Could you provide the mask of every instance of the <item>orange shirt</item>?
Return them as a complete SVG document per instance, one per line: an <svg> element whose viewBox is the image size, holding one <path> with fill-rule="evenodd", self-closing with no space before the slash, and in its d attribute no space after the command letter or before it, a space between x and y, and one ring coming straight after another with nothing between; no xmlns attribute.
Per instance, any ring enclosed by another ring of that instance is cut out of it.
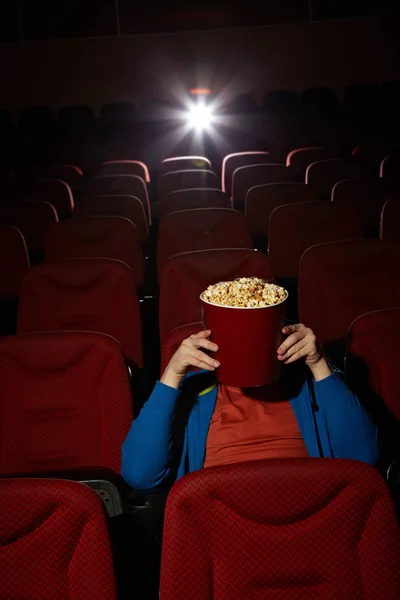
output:
<svg viewBox="0 0 400 600"><path fill-rule="evenodd" d="M282 388L278 385L244 390L230 386L219 385L215 409L210 424L206 446L206 453L204 467L208 467L252 460L272 458L299 458L308 457L308 453L300 432L296 417L289 401L284 398Z"/></svg>

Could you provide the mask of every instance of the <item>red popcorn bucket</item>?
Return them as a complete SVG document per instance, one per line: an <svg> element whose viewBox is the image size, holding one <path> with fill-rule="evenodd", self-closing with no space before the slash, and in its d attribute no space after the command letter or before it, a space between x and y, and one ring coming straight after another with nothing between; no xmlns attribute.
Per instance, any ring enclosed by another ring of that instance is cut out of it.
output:
<svg viewBox="0 0 400 600"><path fill-rule="evenodd" d="M282 328L285 320L288 294L280 303L261 307L233 307L214 304L204 299L202 293L200 297L203 306L205 326L212 331L211 340L219 346L218 352L212 354L220 363L220 367L215 371L219 383L239 387L256 387L274 383L280 378L281 364L277 357L277 350L283 340Z"/></svg>

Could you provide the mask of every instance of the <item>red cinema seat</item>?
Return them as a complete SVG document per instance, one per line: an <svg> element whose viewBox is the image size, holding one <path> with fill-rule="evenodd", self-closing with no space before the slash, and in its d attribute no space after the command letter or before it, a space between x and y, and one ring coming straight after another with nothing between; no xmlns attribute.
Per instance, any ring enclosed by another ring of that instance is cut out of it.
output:
<svg viewBox="0 0 400 600"><path fill-rule="evenodd" d="M234 208L244 208L247 192L252 188L256 186L272 183L281 183L294 181L292 170L284 165L276 164L257 164L238 168L234 172L232 180L232 189L231 196Z"/></svg>
<svg viewBox="0 0 400 600"><path fill-rule="evenodd" d="M363 235L367 237L378 237L379 232L380 218L383 206L386 200L390 198L391 194L383 180L364 178L355 178L338 182L334 187L332 191L332 202L349 206L357 213L362 229Z"/></svg>
<svg viewBox="0 0 400 600"><path fill-rule="evenodd" d="M161 600L188 600L196 590L196 600L252 600L259 598L308 600L312 598L374 598L397 599L400 591L400 536L393 503L384 481L375 469L357 461L334 459L283 459L279 460L260 460L198 470L182 478L174 485L167 499L164 527L161 575Z"/></svg>
<svg viewBox="0 0 400 600"><path fill-rule="evenodd" d="M139 177L148 184L150 181L150 176L148 168L145 163L135 160L111 160L109 161L103 162L101 170L101 175L107 176L120 175L134 175Z"/></svg>
<svg viewBox="0 0 400 600"><path fill-rule="evenodd" d="M172 357L183 341L192 335L196 334L204 329L204 325L203 322L198 322L178 327L170 331L162 347L161 366L160 374L162 375ZM194 366L192 370L197 370Z"/></svg>
<svg viewBox="0 0 400 600"><path fill-rule="evenodd" d="M129 361L135 362L140 368L143 364L140 312L137 293L132 271L126 264L116 260L101 258L66 259L55 263L47 263L31 269L24 278L21 289L18 316L18 333L25 333L37 331L76 330L96 331L110 335L120 342Z"/></svg>
<svg viewBox="0 0 400 600"><path fill-rule="evenodd" d="M274 275L282 284L290 282L297 282L300 260L305 251L312 246L326 242L361 238L362 234L357 214L349 206L322 202L310 202L285 205L277 208L272 212L269 222L268 255Z"/></svg>
<svg viewBox="0 0 400 600"><path fill-rule="evenodd" d="M101 502L94 492L81 483L59 480L9 479L0 481L0 500L2 519L0 530L0 595L1 599L62 600L69 598L79 600L94 598L98 600L113 600L117 598L111 549L107 525Z"/></svg>
<svg viewBox="0 0 400 600"><path fill-rule="evenodd" d="M382 440L386 445L391 444L397 447L400 431L400 400L398 392L400 384L400 372L398 362L398 358L400 351L400 305L399 307L371 312L363 315L354 320L350 327L348 338L346 358L346 378L351 388L359 397L368 411L380 427L382 434Z"/></svg>
<svg viewBox="0 0 400 600"><path fill-rule="evenodd" d="M29 257L27 247L22 233L14 227L10 226L0 226L0 335L10 335L14 334L16 330L18 299L21 284L24 276L28 270L30 265Z"/></svg>
<svg viewBox="0 0 400 600"><path fill-rule="evenodd" d="M248 151L246 152L241 152L230 154L224 157L222 164L222 173L221 177L222 183L222 190L227 193L227 195L231 198L232 179L234 171L240 167L271 162L271 157L268 152L260 151Z"/></svg>
<svg viewBox="0 0 400 600"><path fill-rule="evenodd" d="M400 156L393 155L385 157L381 163L380 172L380 176L387 182L393 185L396 189L400 189Z"/></svg>
<svg viewBox="0 0 400 600"><path fill-rule="evenodd" d="M85 196L133 196L139 199L143 205L144 210L149 224L151 224L151 214L150 203L146 184L142 178L134 175L99 175L91 180L88 186Z"/></svg>
<svg viewBox="0 0 400 600"><path fill-rule="evenodd" d="M77 217L90 216L116 216L123 217L131 221L135 226L141 243L144 244L148 242L149 229L146 215L142 203L138 198L131 196L106 196L84 197L75 207L73 215Z"/></svg>
<svg viewBox="0 0 400 600"><path fill-rule="evenodd" d="M259 240L264 237L264 242L267 241L270 216L273 210L279 206L287 204L302 202L311 202L317 199L309 187L301 183L289 183L275 183L257 186L250 189L246 194L245 209L245 215L249 225L253 238Z"/></svg>
<svg viewBox="0 0 400 600"><path fill-rule="evenodd" d="M212 165L209 159L205 157L201 156L178 156L165 159L161 162L159 169L159 176L161 176L174 171L193 170L201 169L202 170L208 170L212 171Z"/></svg>
<svg viewBox="0 0 400 600"><path fill-rule="evenodd" d="M175 191L194 188L219 188L219 183L216 175L212 170L198 169L193 169L191 170L184 170L168 172L159 178L158 187L159 202L161 197L161 196Z"/></svg>
<svg viewBox="0 0 400 600"><path fill-rule="evenodd" d="M158 273L160 274L168 259L175 255L200 250L230 248L236 247L253 249L251 237L245 217L240 212L229 209L205 208L176 212L168 215L160 222L158 237L158 253L157 257Z"/></svg>
<svg viewBox="0 0 400 600"><path fill-rule="evenodd" d="M274 280L268 260L264 254L255 250L235 248L197 251L178 255L169 259L161 274L160 281L159 323L161 344L165 341L166 337L171 330L183 325L201 320L201 302L199 296L209 285L222 281L226 281L241 277L255 276L268 280Z"/></svg>
<svg viewBox="0 0 400 600"><path fill-rule="evenodd" d="M335 153L330 149L323 147L306 147L293 150L287 155L286 165L291 168L296 177L297 180L304 182L307 168L312 164L316 162L334 158Z"/></svg>
<svg viewBox="0 0 400 600"><path fill-rule="evenodd" d="M323 199L330 200L334 185L340 181L364 176L367 174L365 166L356 161L340 159L331 159L329 160L324 160L313 163L307 168L306 175L306 184L310 186L319 199Z"/></svg>
<svg viewBox="0 0 400 600"><path fill-rule="evenodd" d="M228 196L221 190L213 188L197 188L192 189L179 190L161 196L159 200L158 215L160 220L167 214L184 210L206 208L231 208L231 202Z"/></svg>
<svg viewBox="0 0 400 600"><path fill-rule="evenodd" d="M70 187L66 182L59 180L40 180L33 183L28 194L20 200L31 200L42 201L50 203L55 209L59 218L64 219L70 217L74 208L74 202L72 192Z"/></svg>
<svg viewBox="0 0 400 600"><path fill-rule="evenodd" d="M321 343L341 346L346 339L349 327L356 318L365 313L400 305L400 246L392 243L378 240L353 240L327 243L311 247L304 254L300 263L299 286L299 302L300 320L312 328Z"/></svg>
<svg viewBox="0 0 400 600"><path fill-rule="evenodd" d="M110 258L124 262L131 268L136 285L141 288L144 284L144 266L142 249L135 225L127 219L122 217L94 216L76 217L57 224L50 229L47 236L46 249L46 262L52 262L63 259L78 258Z"/></svg>
<svg viewBox="0 0 400 600"><path fill-rule="evenodd" d="M12 225L20 230L24 237L33 263L43 261L46 236L48 231L51 226L58 222L58 216L53 206L47 202L31 201L26 202L21 202L15 205L7 205L0 208L0 224Z"/></svg>
<svg viewBox="0 0 400 600"><path fill-rule="evenodd" d="M395 242L400 242L400 197L393 197L384 204L381 215L380 228L380 239Z"/></svg>
<svg viewBox="0 0 400 600"><path fill-rule="evenodd" d="M36 170L35 173L38 178L48 180L57 180L65 182L74 192L81 192L84 187L84 178L82 169L76 165L52 164L43 166Z"/></svg>

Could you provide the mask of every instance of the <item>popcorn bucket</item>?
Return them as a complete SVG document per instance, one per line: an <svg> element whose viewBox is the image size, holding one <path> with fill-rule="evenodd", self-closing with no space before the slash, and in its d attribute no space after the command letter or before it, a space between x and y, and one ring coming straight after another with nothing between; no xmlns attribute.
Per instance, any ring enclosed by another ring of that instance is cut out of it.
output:
<svg viewBox="0 0 400 600"><path fill-rule="evenodd" d="M280 378L281 364L277 357L277 350L283 339L282 329L286 313L287 297L278 304L254 308L222 306L205 300L201 294L200 298L202 302L206 327L212 331L211 340L218 345L219 351L211 354L220 362L220 366L216 371L217 379L220 383L237 387L256 387L274 383Z"/></svg>

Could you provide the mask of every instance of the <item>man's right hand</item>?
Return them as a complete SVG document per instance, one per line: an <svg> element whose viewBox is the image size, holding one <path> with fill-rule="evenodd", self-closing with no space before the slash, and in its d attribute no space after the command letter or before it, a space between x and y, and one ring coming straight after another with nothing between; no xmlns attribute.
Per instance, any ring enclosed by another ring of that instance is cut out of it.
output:
<svg viewBox="0 0 400 600"><path fill-rule="evenodd" d="M181 382L189 367L195 367L209 371L213 371L220 366L220 363L201 350L201 348L214 352L218 351L218 346L208 339L211 334L211 330L203 330L196 334L192 335L183 341L172 357L160 380L164 384L174 388L178 389Z"/></svg>

